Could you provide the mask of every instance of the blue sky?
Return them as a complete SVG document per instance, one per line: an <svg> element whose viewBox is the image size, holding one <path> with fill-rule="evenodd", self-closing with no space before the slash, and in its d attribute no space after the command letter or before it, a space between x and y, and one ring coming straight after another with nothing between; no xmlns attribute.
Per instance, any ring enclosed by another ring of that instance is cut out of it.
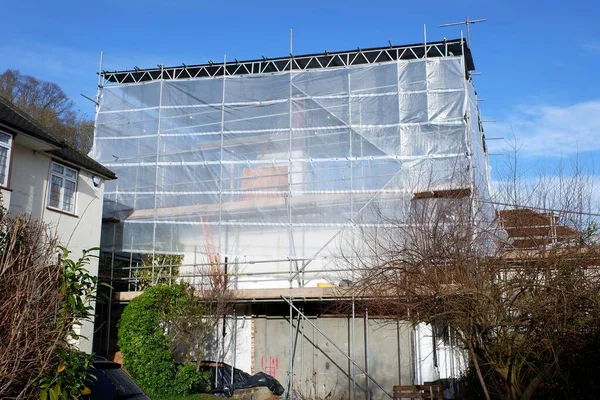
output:
<svg viewBox="0 0 600 400"><path fill-rule="evenodd" d="M439 28L438 24L463 20L467 14L472 18L487 18L488 22L472 26L472 49L477 70L483 74L474 78L480 96L487 100L481 104L483 118L498 121L485 126L488 136L509 138L513 133L521 143L521 155L529 165L546 165L577 154L587 159L600 155L600 34L600 4L593 1L520 1L489 2L485 1L307 1L297 2L203 1L107 0L99 2L65 0L53 1L4 2L0 16L3 38L0 44L0 69L13 68L42 79L55 81L74 99L78 107L89 115L93 115L93 104L81 97L80 93L95 95L99 54L102 49L105 55L105 69L116 69L153 67L157 64L203 63L209 59L220 61L224 57L241 59L282 56L289 52L289 27L294 28L294 54L309 53L386 45L389 39L395 44L414 43L423 41L423 24L427 24L428 41L459 37L461 28ZM492 141L490 145L492 153L503 153L503 141ZM504 156L492 156L493 166L498 165Z"/></svg>

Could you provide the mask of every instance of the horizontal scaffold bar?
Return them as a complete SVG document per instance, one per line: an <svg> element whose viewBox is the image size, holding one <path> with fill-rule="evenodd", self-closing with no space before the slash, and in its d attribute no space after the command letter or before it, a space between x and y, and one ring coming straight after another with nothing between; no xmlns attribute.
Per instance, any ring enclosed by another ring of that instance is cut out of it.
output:
<svg viewBox="0 0 600 400"><path fill-rule="evenodd" d="M284 288L262 289L242 289L234 290L231 297L237 301L265 300L282 301L282 296L306 299L351 299L354 294L351 290L337 287L325 287L323 288L315 287L309 288ZM114 300L118 302L128 302L144 293L140 291L132 291L130 292L114 292Z"/></svg>

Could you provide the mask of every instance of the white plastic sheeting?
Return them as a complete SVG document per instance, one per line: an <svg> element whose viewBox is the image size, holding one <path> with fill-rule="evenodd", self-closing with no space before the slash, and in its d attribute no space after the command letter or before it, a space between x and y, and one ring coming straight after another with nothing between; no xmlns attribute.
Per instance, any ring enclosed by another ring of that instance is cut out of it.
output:
<svg viewBox="0 0 600 400"><path fill-rule="evenodd" d="M327 247L342 229L359 224L378 224L378 220L369 210L377 203L393 208L419 191L477 187L487 193L488 167L479 125L474 88L466 78L462 57L444 57L337 68L254 75L178 80L165 80L103 87L96 122L94 158L117 173L118 180L106 182L104 215L122 221L105 233L104 241L122 250L140 252L212 252L245 260L313 259L326 256Z"/></svg>

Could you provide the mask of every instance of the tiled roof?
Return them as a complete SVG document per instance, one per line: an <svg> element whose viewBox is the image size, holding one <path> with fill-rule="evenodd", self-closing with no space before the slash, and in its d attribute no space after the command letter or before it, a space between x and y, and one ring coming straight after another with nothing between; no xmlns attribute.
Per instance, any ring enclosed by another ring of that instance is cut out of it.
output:
<svg viewBox="0 0 600 400"><path fill-rule="evenodd" d="M498 214L504 230L506 231L511 242L511 246L515 248L526 249L538 248L556 243L564 243L575 239L581 236L579 232L567 226L560 225L557 216L551 213L543 213L534 211L530 209L522 208L524 209L499 210Z"/></svg>

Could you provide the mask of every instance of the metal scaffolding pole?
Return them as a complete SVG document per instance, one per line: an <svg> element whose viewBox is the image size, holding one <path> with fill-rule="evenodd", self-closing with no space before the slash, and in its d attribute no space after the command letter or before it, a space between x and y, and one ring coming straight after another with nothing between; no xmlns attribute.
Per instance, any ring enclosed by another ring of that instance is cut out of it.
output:
<svg viewBox="0 0 600 400"><path fill-rule="evenodd" d="M222 95L221 110L220 139L219 172L218 194L219 204L218 225L217 229L218 243L217 254L212 256L213 260L219 260L221 256L222 230L223 199L223 167L224 155L225 113L226 80L227 72L227 57L225 53L223 64ZM212 259L208 253L209 261ZM213 245L213 247L213 253L215 250ZM220 266L218 263L218 267L220 270Z"/></svg>
<svg viewBox="0 0 600 400"><path fill-rule="evenodd" d="M113 235L111 256L110 277L109 295L108 304L107 332L106 336L107 340L106 345L106 355L108 355L110 348L110 338L111 322L113 298L113 289L114 291L113 284L114 276L115 244L116 228L116 224L113 224Z"/></svg>
<svg viewBox="0 0 600 400"><path fill-rule="evenodd" d="M400 321L396 319L396 323L397 345L397 351L398 381L399 385L402 385L402 377L401 370L402 372L401 363L401 349L400 328Z"/></svg>
<svg viewBox="0 0 600 400"><path fill-rule="evenodd" d="M356 363L356 361L351 357L341 348L326 334L320 329L301 312L298 308L294 306L290 299L283 296L280 297L289 304L291 308L301 315L302 318L306 321L319 333L326 339L345 357L364 374L367 378L367 382L371 381L388 396L393 399L393 396L366 371L366 370Z"/></svg>
<svg viewBox="0 0 600 400"><path fill-rule="evenodd" d="M293 341L293 306L292 304L294 299L290 299L289 304L290 305L289 310L289 333L290 347L289 345L290 354L288 366L288 372L286 390L286 399L291 400L293 396L291 396L293 384L293 355L292 351Z"/></svg>
<svg viewBox="0 0 600 400"><path fill-rule="evenodd" d="M368 313L368 309L365 309L364 322L364 329L365 363L365 374L369 377L369 336ZM366 381L366 395L367 400L371 400L370 383L368 378Z"/></svg>
<svg viewBox="0 0 600 400"><path fill-rule="evenodd" d="M196 284L197 266L197 245L194 245L194 255L193 268L192 285L195 289Z"/></svg>
<svg viewBox="0 0 600 400"><path fill-rule="evenodd" d="M107 337L106 346L106 355L108 355L110 348L110 341L111 319L111 314L113 299L113 294L114 260L114 243L113 245L113 249L111 253L110 279L109 293L108 310L107 326L107 330L106 339ZM113 237L113 244L114 242L114 235Z"/></svg>
<svg viewBox="0 0 600 400"><path fill-rule="evenodd" d="M297 318L295 337L293 338L293 342L291 348L291 358L290 360L291 368L289 384L289 390L288 392L291 397L289 398L293 398L294 371L294 365L296 350L299 331L301 318L300 314L298 314L298 320ZM290 324L292 324L292 320L290 318Z"/></svg>
<svg viewBox="0 0 600 400"><path fill-rule="evenodd" d="M128 290L131 290L132 273L132 269L131 267L133 263L133 254L134 253L130 252L129 263L129 268L128 275L129 279L128 284ZM131 241L133 245L133 235ZM111 287L113 284L112 279L111 281Z"/></svg>
<svg viewBox="0 0 600 400"><path fill-rule="evenodd" d="M158 188L159 163L160 155L161 133L161 121L162 109L163 93L164 79L163 75L164 71L164 65L160 64L160 75L159 98L157 124L156 146L155 167L154 196L153 215L152 247L152 265L151 284L155 285L155 274L156 252L156 233L158 221L157 210L158 212L158 198L157 194Z"/></svg>
<svg viewBox="0 0 600 400"><path fill-rule="evenodd" d="M288 159L288 184L287 209L289 225L288 232L289 237L288 239L289 253L292 254L293 241L292 216L292 165L293 135L293 106L292 102L293 94L293 88L292 84L293 78L293 67L292 45L293 41L292 36L292 30L290 30L290 60L289 77L288 120L289 124L288 141L289 148ZM292 350L293 342L293 308L293 299L289 302L290 306L289 310L290 340L290 356L288 372L286 392L286 399L292 400L293 382L293 354ZM289 263L289 288L293 288L293 262L290 258Z"/></svg>
<svg viewBox="0 0 600 400"><path fill-rule="evenodd" d="M215 387L219 386L218 382L219 368L219 363L220 353L221 341L219 338L219 325L217 322L216 330L217 350L217 361L215 365Z"/></svg>
<svg viewBox="0 0 600 400"><path fill-rule="evenodd" d="M231 370L231 383L233 386L234 382L234 372L236 364L237 344L237 317L235 307L234 308L233 321L234 325L233 330L233 339L232 337L233 343L233 360Z"/></svg>
<svg viewBox="0 0 600 400"><path fill-rule="evenodd" d="M354 351L355 331L355 300L353 296L352 301L352 314L351 319L352 323L351 330L351 342L350 340L351 347L350 356L355 357ZM352 383L352 400L356 400L356 369L355 365L352 365L351 375Z"/></svg>
<svg viewBox="0 0 600 400"><path fill-rule="evenodd" d="M289 226L288 229L288 238L289 254L295 254L295 247L293 239L292 205L292 181L293 177L292 173L293 131L293 84L293 58L292 54L293 48L293 32L290 28L290 66L289 70L288 113L288 121L289 125L288 138L288 169L287 173L288 185L288 192L286 202ZM289 287L292 288L293 284L293 280L292 276L293 272L293 263L290 258L289 265ZM291 308L290 311L290 330L292 325L291 314ZM290 341L292 336L290 332Z"/></svg>

